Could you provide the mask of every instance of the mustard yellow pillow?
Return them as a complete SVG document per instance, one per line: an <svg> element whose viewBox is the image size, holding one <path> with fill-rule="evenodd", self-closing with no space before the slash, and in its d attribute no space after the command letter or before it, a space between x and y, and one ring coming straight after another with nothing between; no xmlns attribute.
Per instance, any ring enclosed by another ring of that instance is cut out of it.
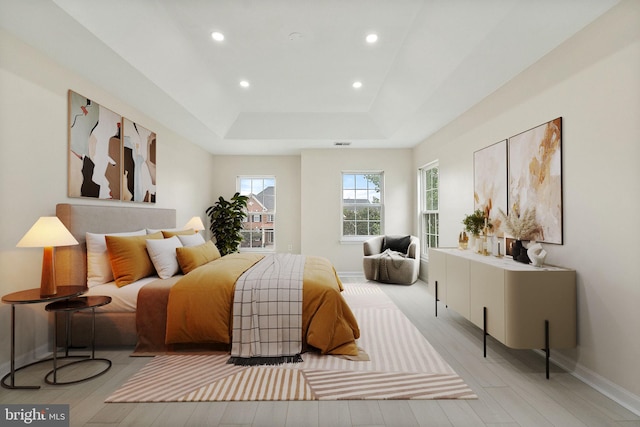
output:
<svg viewBox="0 0 640 427"><path fill-rule="evenodd" d="M105 236L106 244L115 281L118 287L121 287L134 282L140 279L154 274L155 270L146 248L146 239L163 239L161 231L153 234L137 236Z"/></svg>
<svg viewBox="0 0 640 427"><path fill-rule="evenodd" d="M163 230L161 231L164 237L165 238L169 238L174 236L183 235L191 235L195 234L195 230L193 229L188 229L186 230L177 230L179 231L173 230Z"/></svg>
<svg viewBox="0 0 640 427"><path fill-rule="evenodd" d="M176 248L176 253L179 265L183 273L186 274L200 266L221 257L220 253L216 246L210 240L201 245L186 247L182 247Z"/></svg>

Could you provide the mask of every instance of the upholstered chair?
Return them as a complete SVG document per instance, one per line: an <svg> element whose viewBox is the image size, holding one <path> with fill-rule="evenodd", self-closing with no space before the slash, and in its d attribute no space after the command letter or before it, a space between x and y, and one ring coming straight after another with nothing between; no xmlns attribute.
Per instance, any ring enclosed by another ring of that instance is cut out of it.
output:
<svg viewBox="0 0 640 427"><path fill-rule="evenodd" d="M390 283L408 285L413 284L418 278L420 263L420 246L419 239L414 236L386 235L384 236L377 236L367 240L363 244L363 249L364 253L363 264L364 273L367 280L372 280L384 283Z"/></svg>

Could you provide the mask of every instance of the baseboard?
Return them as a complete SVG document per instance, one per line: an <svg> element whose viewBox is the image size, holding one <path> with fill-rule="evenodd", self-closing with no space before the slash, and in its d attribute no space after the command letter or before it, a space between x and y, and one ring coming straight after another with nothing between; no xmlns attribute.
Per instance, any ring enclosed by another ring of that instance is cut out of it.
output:
<svg viewBox="0 0 640 427"><path fill-rule="evenodd" d="M16 357L15 364L16 369L39 360L45 359L51 356L52 354L48 344L44 344L33 350L35 352L24 355ZM3 376L10 373L11 368L11 364L9 360L0 365L0 371Z"/></svg>
<svg viewBox="0 0 640 427"><path fill-rule="evenodd" d="M337 272L340 277L364 277L364 273L361 271L339 271Z"/></svg>
<svg viewBox="0 0 640 427"><path fill-rule="evenodd" d="M551 352L552 357L550 357L551 362L564 369L583 382L640 417L640 397L623 388L598 374L583 366L575 363L575 361L560 354ZM545 352L538 350L533 350L542 357L545 357Z"/></svg>

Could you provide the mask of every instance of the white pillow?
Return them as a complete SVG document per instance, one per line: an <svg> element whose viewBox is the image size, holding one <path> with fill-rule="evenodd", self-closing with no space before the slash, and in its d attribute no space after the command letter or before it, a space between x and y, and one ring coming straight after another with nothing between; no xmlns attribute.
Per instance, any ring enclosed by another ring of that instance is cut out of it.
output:
<svg viewBox="0 0 640 427"><path fill-rule="evenodd" d="M195 233L197 234L189 235L177 235L177 236L184 247L195 246L197 246L205 243L205 241L203 237L200 233Z"/></svg>
<svg viewBox="0 0 640 427"><path fill-rule="evenodd" d="M146 247L152 262L160 278L165 279L172 277L179 271L179 266L176 254L176 248L183 246L177 236L172 236L174 237L163 239L150 239L146 240Z"/></svg>
<svg viewBox="0 0 640 427"><path fill-rule="evenodd" d="M107 251L105 235L130 236L145 235L146 231L143 229L138 231L117 233L99 234L86 232L87 258L87 286L90 287L110 282L114 280L109 257Z"/></svg>

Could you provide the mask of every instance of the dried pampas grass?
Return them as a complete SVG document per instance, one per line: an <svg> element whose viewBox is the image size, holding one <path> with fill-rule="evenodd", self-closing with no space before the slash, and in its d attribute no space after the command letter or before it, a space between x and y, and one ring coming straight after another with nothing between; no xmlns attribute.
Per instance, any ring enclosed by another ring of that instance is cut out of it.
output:
<svg viewBox="0 0 640 427"><path fill-rule="evenodd" d="M505 231L518 240L530 240L533 235L539 230L539 226L536 221L536 209L535 208L529 208L524 211L522 215L520 215L517 209L513 208L507 216L500 208L499 213L503 220L504 221L502 225Z"/></svg>

